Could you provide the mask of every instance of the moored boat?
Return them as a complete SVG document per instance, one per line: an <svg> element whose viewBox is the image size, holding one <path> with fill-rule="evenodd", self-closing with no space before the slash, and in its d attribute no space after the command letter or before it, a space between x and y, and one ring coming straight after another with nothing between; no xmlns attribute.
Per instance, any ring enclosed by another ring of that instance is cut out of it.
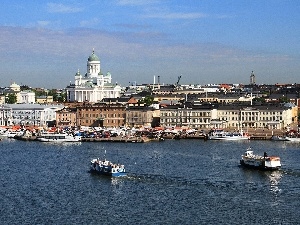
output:
<svg viewBox="0 0 300 225"><path fill-rule="evenodd" d="M269 140L274 141L288 141L288 139L284 136L282 136L272 135L271 139Z"/></svg>
<svg viewBox="0 0 300 225"><path fill-rule="evenodd" d="M80 142L81 140L81 136L77 136L72 134L62 133L47 133L49 134L44 134L40 136L39 136L35 139L42 142Z"/></svg>
<svg viewBox="0 0 300 225"><path fill-rule="evenodd" d="M276 156L268 156L266 152L265 151L263 156L258 155L254 155L252 150L250 149L252 148L248 148L246 152L242 155L242 159L240 160L240 164L243 166L250 168L256 169L267 170L276 170L280 168L281 166L280 157Z"/></svg>
<svg viewBox="0 0 300 225"><path fill-rule="evenodd" d="M210 140L250 140L250 136L249 135L242 132L226 132L223 130L213 130L208 134L207 139Z"/></svg>
<svg viewBox="0 0 300 225"><path fill-rule="evenodd" d="M127 174L124 165L118 164L113 163L105 159L104 160L100 160L99 158L95 159L92 159L90 165L90 172L108 176L115 177L126 176Z"/></svg>
<svg viewBox="0 0 300 225"><path fill-rule="evenodd" d="M285 139L288 141L295 142L300 142L300 137L286 137Z"/></svg>

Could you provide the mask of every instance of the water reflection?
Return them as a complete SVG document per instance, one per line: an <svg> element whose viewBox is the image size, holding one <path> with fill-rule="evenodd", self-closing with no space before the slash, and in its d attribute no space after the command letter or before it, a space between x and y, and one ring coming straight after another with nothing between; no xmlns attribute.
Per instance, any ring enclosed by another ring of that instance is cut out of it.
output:
<svg viewBox="0 0 300 225"><path fill-rule="evenodd" d="M283 175L282 171L278 170L279 171L273 171L269 173L266 174L269 180L270 184L270 191L275 194L277 195L278 194L282 191L279 187L280 181Z"/></svg>

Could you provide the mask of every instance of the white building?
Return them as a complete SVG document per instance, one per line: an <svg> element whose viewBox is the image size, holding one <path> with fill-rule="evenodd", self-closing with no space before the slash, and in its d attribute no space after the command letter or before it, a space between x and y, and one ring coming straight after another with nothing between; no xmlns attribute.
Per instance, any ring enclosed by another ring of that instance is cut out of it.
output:
<svg viewBox="0 0 300 225"><path fill-rule="evenodd" d="M51 105L29 104L5 104L0 107L0 121L1 125L7 126L16 125L22 125L47 126L51 123L52 124L56 121L56 111L61 110L65 105Z"/></svg>
<svg viewBox="0 0 300 225"><path fill-rule="evenodd" d="M120 97L121 90L120 86L116 84L112 84L111 74L108 72L104 75L102 74L101 69L100 60L93 51L91 55L88 57L87 64L87 72L85 75L81 75L79 71L75 74L75 84L71 84L66 88L67 92L67 101L72 102L74 101L81 102L87 101L92 102L96 102L100 101L104 98L115 98Z"/></svg>
<svg viewBox="0 0 300 225"><path fill-rule="evenodd" d="M26 91L22 91L17 94L17 103L28 104L36 103L35 102L35 93L32 91L24 90Z"/></svg>
<svg viewBox="0 0 300 225"><path fill-rule="evenodd" d="M5 105L0 105L0 126L7 126L11 125L11 120L10 120L12 117L12 110L9 106Z"/></svg>

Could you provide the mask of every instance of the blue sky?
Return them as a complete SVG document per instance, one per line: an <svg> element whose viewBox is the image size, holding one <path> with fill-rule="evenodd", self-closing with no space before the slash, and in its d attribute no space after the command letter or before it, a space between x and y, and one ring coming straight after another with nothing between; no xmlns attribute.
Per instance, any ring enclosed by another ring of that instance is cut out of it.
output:
<svg viewBox="0 0 300 225"><path fill-rule="evenodd" d="M91 0L87 1L71 0L62 1L2 0L0 4L0 86L8 86L13 82L34 87L57 88L65 88L70 82L74 83L74 76L78 69L83 75L86 71L86 62L93 49L101 61L101 69L104 74L109 71L112 75L113 81L125 86L130 82L145 83L153 83L154 76L160 76L160 83L176 83L178 76L182 75L181 84L239 83L248 84L251 71L255 72L257 84L300 83L300 25L300 5L298 0L152 0Z"/></svg>

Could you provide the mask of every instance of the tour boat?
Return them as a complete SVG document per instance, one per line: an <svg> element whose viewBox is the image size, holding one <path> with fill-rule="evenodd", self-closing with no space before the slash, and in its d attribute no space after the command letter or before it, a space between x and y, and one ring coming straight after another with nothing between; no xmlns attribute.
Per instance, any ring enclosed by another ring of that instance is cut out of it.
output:
<svg viewBox="0 0 300 225"><path fill-rule="evenodd" d="M281 136L273 135L270 140L273 141L288 141L287 137L283 136Z"/></svg>
<svg viewBox="0 0 300 225"><path fill-rule="evenodd" d="M111 162L105 159L104 160L100 160L99 158L95 159L92 159L90 165L90 172L108 176L115 177L125 176L127 175L124 165L111 163Z"/></svg>
<svg viewBox="0 0 300 225"><path fill-rule="evenodd" d="M207 137L208 140L249 140L250 138L250 136L241 132L226 132L222 130L214 130L210 132Z"/></svg>
<svg viewBox="0 0 300 225"><path fill-rule="evenodd" d="M285 138L287 141L296 142L300 142L300 137L285 137Z"/></svg>
<svg viewBox="0 0 300 225"><path fill-rule="evenodd" d="M265 151L263 156L255 155L254 155L252 150L250 149L252 148L248 148L244 155L242 155L242 159L240 160L240 164L243 166L250 168L265 170L276 170L280 168L281 166L280 157L276 156L268 156L266 152Z"/></svg>
<svg viewBox="0 0 300 225"><path fill-rule="evenodd" d="M43 142L80 142L81 140L81 136L76 136L71 134L63 133L48 133L37 137L37 140Z"/></svg>

